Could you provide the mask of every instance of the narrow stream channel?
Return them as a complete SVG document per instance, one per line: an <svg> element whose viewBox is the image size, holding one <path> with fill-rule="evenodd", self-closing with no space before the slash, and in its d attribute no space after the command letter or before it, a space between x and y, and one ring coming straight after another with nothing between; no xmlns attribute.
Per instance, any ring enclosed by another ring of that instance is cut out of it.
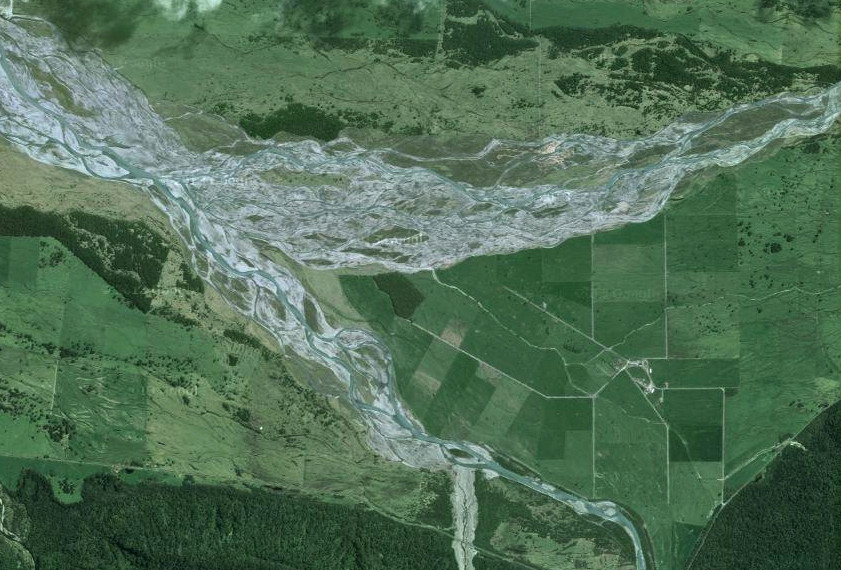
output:
<svg viewBox="0 0 841 570"><path fill-rule="evenodd" d="M622 509L611 501L591 501L501 466L484 447L465 441L450 441L430 436L397 397L393 359L386 345L368 330L333 327L296 276L260 253L265 243L278 248L297 261L332 268L372 265L408 272L443 266L476 254L508 252L560 243L564 239L652 217L663 207L675 186L687 176L709 166L737 165L780 138L812 136L826 131L839 116L841 85L810 96L783 95L730 109L697 123L680 120L651 137L627 142L583 135L558 135L531 143L493 141L478 153L454 157L421 158L387 149L366 150L347 140L321 145L312 141L292 143L252 142L258 149L243 155L218 150L191 152L139 92L94 53L74 54L46 23L29 19L0 19L0 136L38 162L72 169L95 178L128 182L148 195L165 214L191 251L197 271L237 309L268 330L280 344L330 369L347 389L348 397L369 428L369 443L382 455L414 467L441 468L453 465L490 471L572 507L576 511L621 525L634 543L637 569L647 568L640 531ZM281 186L267 182L264 174L276 170L343 175L352 182L346 188ZM439 172L449 163L468 161L499 173L494 184L483 187L447 178ZM354 247L385 227L411 228L425 239L385 239L366 254ZM563 184L544 182L551 170L569 172ZM315 304L316 323L308 322L303 313L306 300ZM453 246L477 241L484 244L480 249ZM331 242L302 235L329 235ZM521 214L505 215L515 205ZM558 210L555 216L532 215ZM443 213L430 206L444 204Z"/></svg>

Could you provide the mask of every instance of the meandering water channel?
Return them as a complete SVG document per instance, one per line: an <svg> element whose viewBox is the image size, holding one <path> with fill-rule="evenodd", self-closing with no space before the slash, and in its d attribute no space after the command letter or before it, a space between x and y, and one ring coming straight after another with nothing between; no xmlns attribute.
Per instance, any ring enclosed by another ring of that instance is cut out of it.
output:
<svg viewBox="0 0 841 570"><path fill-rule="evenodd" d="M151 106L144 95L93 53L74 54L47 23L31 19L0 19L0 135L35 160L102 179L128 182L149 195L192 251L194 263L203 278L215 286L234 307L267 329L283 346L332 369L369 428L369 442L380 454L416 467L439 468L455 465L493 472L572 507L576 511L621 525L635 544L637 568L647 567L639 530L620 506L608 501L591 501L501 466L487 449L470 442L443 440L429 435L396 396L393 361L386 345L368 330L333 327L293 272L260 253L266 246L276 248L297 262L325 269L372 265L399 271L415 271L448 265L470 256L554 245L569 238L656 216L680 181L705 167L737 165L780 138L811 136L826 131L839 116L841 85L807 96L784 94L699 118L685 118L649 137L627 141L584 135L557 135L533 142L491 141L480 150L447 156L431 156L392 149L366 149L345 138L331 143L246 141L202 152L188 150L179 136ZM284 182L300 174L317 177L309 184ZM307 301L315 307L315 320L304 318Z"/></svg>

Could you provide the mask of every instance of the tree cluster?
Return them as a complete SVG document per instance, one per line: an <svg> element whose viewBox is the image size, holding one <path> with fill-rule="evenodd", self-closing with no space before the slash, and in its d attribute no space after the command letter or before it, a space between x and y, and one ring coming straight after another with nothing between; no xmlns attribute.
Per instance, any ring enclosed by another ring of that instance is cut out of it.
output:
<svg viewBox="0 0 841 570"><path fill-rule="evenodd" d="M58 504L47 480L30 470L22 474L15 498L25 506L32 522L26 545L40 570L116 568L154 570L309 570L444 570L456 568L450 537L428 529L409 526L359 507L317 501L300 495L189 484L178 487L149 482L128 486L112 475L96 475L84 481L81 502L69 505Z"/></svg>
<svg viewBox="0 0 841 570"><path fill-rule="evenodd" d="M149 290L157 286L169 250L165 240L142 223L111 219L75 211L65 215L49 212L43 212L27 206L14 208L0 206L0 235L24 237L51 237L60 242L87 266L121 294L128 302L146 313L152 305Z"/></svg>
<svg viewBox="0 0 841 570"><path fill-rule="evenodd" d="M803 448L790 446L771 464L766 473L740 491L727 505L714 522L689 568L693 570L764 570L771 569L823 570L841 567L841 404L836 404L823 412L798 438Z"/></svg>

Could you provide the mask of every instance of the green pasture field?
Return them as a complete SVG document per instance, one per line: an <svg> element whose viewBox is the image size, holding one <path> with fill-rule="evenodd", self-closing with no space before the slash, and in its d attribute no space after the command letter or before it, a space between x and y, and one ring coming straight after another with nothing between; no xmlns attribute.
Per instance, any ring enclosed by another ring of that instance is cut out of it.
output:
<svg viewBox="0 0 841 570"><path fill-rule="evenodd" d="M0 237L0 253L0 467L0 484L12 493L24 468L46 476L59 502L79 501L83 478L100 473L116 474L126 483L150 480L178 485L189 481L226 487L264 487L308 494L324 501L362 505L407 524L425 525L451 534L450 478L444 473L419 471L380 459L370 451L355 413L336 399L322 397L307 385L336 387L328 373L291 355L279 356L260 331L225 307L212 289L205 290L192 273L181 249L160 229L166 222L157 211L143 205L126 185L78 179L64 170L33 166L39 175L32 184L32 164L10 162L4 171L20 182L0 186ZM629 543L623 535L606 540L603 527L581 519L535 493L523 489L513 500L538 505L540 520L558 520L564 531L538 540L533 533L499 531L505 540L474 561L477 570L494 567L496 555L533 568L556 568L559 561L585 560L592 555L627 566ZM514 383L496 382L494 406L499 406L499 419L489 412L481 424L490 428L531 393ZM318 271L319 282L308 278L308 284L342 293L338 277ZM53 210L56 187L67 200ZM382 315L394 313L387 294ZM95 244L78 237L95 234ZM529 552L527 561L519 553L523 547ZM380 280L385 289L395 284ZM111 257L108 252L131 253Z"/></svg>
<svg viewBox="0 0 841 570"><path fill-rule="evenodd" d="M131 306L111 287L52 238L0 237L0 446L0 464L9 471L2 483L13 486L22 465L62 470L76 465L85 472L66 477L78 481L90 472L84 469L153 472L178 478L190 475L210 481L296 487L307 491L342 494L409 517L408 512L449 527L448 512L426 513L418 504L433 504L435 493L422 476L376 459L357 438L360 430L323 399L293 380L280 359L254 339L226 327L239 326L208 317L203 328L158 306L146 314ZM402 488L400 501L388 497L388 488ZM348 477L348 464L365 473Z"/></svg>
<svg viewBox="0 0 841 570"><path fill-rule="evenodd" d="M84 478L100 473L117 474L122 481L134 483L150 480L178 485L191 478L213 484L294 489L332 501L359 503L398 520L451 532L450 481L444 473L420 472L378 459L367 449L353 418L292 378L283 363L256 338L201 310L201 300L188 292L193 314L203 314L202 325L157 304L166 296L159 290L149 312L136 309L59 243L49 237L0 237L0 474L0 484L13 490L23 469L35 470L48 480L59 502L78 503ZM565 459L578 447L589 446L590 399L532 401L543 412L535 427L525 417L511 431L538 429L545 434L537 453L556 469L576 469L578 465ZM530 533L513 532L500 543L486 545L484 550L509 559L525 543L530 555L523 562L539 569L553 562L552 556L570 536L581 545L564 560L584 559L594 553L620 568L630 560L622 536L606 540L600 526L584 521L572 531L534 543ZM476 414L487 407L481 394L504 395L508 385L492 373L479 371L475 361L439 342L438 350L451 351L454 364L477 375L476 384L453 396L470 401ZM442 429L459 430L457 410L445 410L447 400L441 395L429 415L441 417ZM540 502L530 491L517 500ZM556 517L542 506L540 517ZM495 420L490 416L483 421L491 427ZM592 477L586 469L581 480Z"/></svg>
<svg viewBox="0 0 841 570"><path fill-rule="evenodd" d="M663 568L681 568L716 509L761 471L784 443L839 397L839 329L838 134L778 149L734 169L705 175L682 187L663 213L647 222L568 241L555 248L470 259L446 269L403 276L398 287L396 277L345 275L340 278L346 298L393 350L400 394L432 435L480 442L528 467L548 481L587 497L617 501L646 522L656 562Z"/></svg>
<svg viewBox="0 0 841 570"><path fill-rule="evenodd" d="M33 0L15 7L16 12L43 14L63 28L76 46L98 46L110 64L143 90L157 107L177 117L185 104L239 123L254 137L297 136L333 139L346 129L362 142L397 144L418 136L534 139L551 133L586 132L627 138L653 132L686 112L714 110L788 90L804 90L841 81L838 54L839 9L828 0L830 11L812 18L797 13L802 2L778 0L775 8L761 8L755 0L715 0L694 6L681 1L640 2L629 0L450 0L435 2L332 0L320 3L255 0L241 3L225 2L216 10L173 20L135 0L123 2L99 0L100 10L89 10L84 0ZM196 144L207 144L207 133L189 132Z"/></svg>
<svg viewBox="0 0 841 570"><path fill-rule="evenodd" d="M450 268L411 275L307 275L329 289L325 303L338 321L373 327L393 351L399 394L431 434L486 444L509 463L586 497L616 501L644 523L651 555L659 568L682 568L711 518L761 472L814 417L838 399L841 338L837 170L839 137L835 134L769 152L734 169L707 173L684 185L655 219L545 249L471 259ZM628 138L651 134L685 113L707 113L786 91L815 92L841 80L837 34L841 11L827 0L714 0L710 2L603 0L447 0L422 4L362 0L225 2L216 10L170 20L142 0L95 0L33 0L15 5L16 12L44 15L57 24L77 49L94 49L140 89L192 146L201 150L229 142L230 133L213 119L220 115L256 138L315 137L326 141L347 132L363 145L413 150L431 140L461 152L491 138L529 140L565 131ZM77 501L80 480L97 470L178 482L191 475L209 482L279 487L364 504L389 516L451 532L446 475L416 472L374 457L354 416L338 401L315 395L296 376L318 383L319 370L278 357L240 321L211 316L203 290L180 254L132 226L87 215L62 218L3 208L0 236L0 481L10 486L25 466L45 474L61 500ZM594 559L605 568L628 566L627 543L589 523L571 535L538 533L529 521L551 509L497 481L480 481L480 546L535 567L556 568ZM80 230L125 243L111 256L87 249L74 237ZM277 170L278 181L312 183L307 177ZM510 525L493 514L495 508L511 511ZM482 182L483 172L456 172Z"/></svg>

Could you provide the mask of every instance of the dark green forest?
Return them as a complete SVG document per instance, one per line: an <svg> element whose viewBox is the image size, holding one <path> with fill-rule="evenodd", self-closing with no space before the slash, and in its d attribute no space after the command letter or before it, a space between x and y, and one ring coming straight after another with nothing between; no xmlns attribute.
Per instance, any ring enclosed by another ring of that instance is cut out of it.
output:
<svg viewBox="0 0 841 570"><path fill-rule="evenodd" d="M25 543L40 570L97 570L101 569L184 570L442 570L457 568L450 536L428 529L407 525L360 507L318 501L298 494L257 489L251 490L186 483L179 487L150 482L129 485L112 475L94 475L83 482L81 502L64 506L55 499L48 481L34 471L23 472L14 498L25 506L32 526ZM477 568L504 570L515 567L493 558L478 558Z"/></svg>
<svg viewBox="0 0 841 570"><path fill-rule="evenodd" d="M841 402L823 412L797 439L805 449L789 445L763 475L739 492L718 515L688 570L832 570L841 568Z"/></svg>
<svg viewBox="0 0 841 570"><path fill-rule="evenodd" d="M300 136L308 136L327 141L335 139L345 124L338 118L325 112L318 108L293 102L284 107L262 116L254 113L248 113L240 119L240 125L250 136L267 139L282 131Z"/></svg>
<svg viewBox="0 0 841 570"><path fill-rule="evenodd" d="M127 302L146 313L151 308L152 290L157 286L170 248L164 238L142 222L111 219L82 212L73 212L66 214L39 211L27 206L12 208L0 206L0 236L31 237L51 237L60 242L92 270L123 295ZM187 264L181 264L182 277L177 284L181 288L203 293L204 285Z"/></svg>

